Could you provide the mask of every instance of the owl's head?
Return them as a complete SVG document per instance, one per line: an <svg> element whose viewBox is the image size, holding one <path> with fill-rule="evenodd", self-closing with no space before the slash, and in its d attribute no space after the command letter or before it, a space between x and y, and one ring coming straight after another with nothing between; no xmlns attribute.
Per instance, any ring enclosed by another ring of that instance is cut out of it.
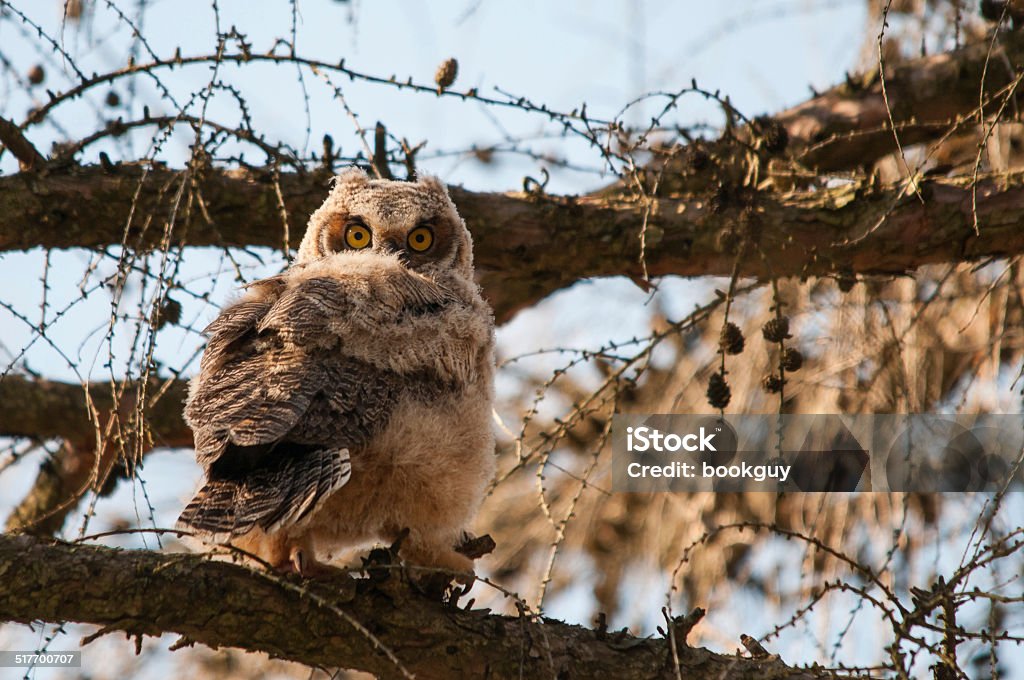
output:
<svg viewBox="0 0 1024 680"><path fill-rule="evenodd" d="M435 177L424 177L414 182L382 180L372 180L359 168L350 168L336 178L334 188L324 203L311 217L298 252L297 263L307 263L335 253L349 251L368 251L396 257L408 268L426 274L434 274L454 270L468 278L472 278L472 244L470 235L449 196L445 185Z"/></svg>

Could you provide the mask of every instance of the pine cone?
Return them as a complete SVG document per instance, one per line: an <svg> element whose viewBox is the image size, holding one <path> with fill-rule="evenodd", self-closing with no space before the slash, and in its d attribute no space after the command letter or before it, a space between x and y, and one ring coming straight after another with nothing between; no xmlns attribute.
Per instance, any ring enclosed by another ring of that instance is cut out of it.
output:
<svg viewBox="0 0 1024 680"><path fill-rule="evenodd" d="M780 392L785 382L781 377L773 373L765 375L762 379L761 384L762 388L768 393L773 394Z"/></svg>
<svg viewBox="0 0 1024 680"><path fill-rule="evenodd" d="M453 58L449 58L440 64L435 74L435 82L438 87L440 93L450 87L455 81L457 76L458 66L457 60Z"/></svg>
<svg viewBox="0 0 1024 680"><path fill-rule="evenodd" d="M28 71L27 76L28 81L33 85L40 85L45 79L45 70L40 64L36 64Z"/></svg>
<svg viewBox="0 0 1024 680"><path fill-rule="evenodd" d="M711 375L706 394L709 403L712 407L721 409L726 407L729 403L731 398L731 390L726 381L723 374L719 372Z"/></svg>
<svg viewBox="0 0 1024 680"><path fill-rule="evenodd" d="M720 335L720 347L723 352L727 354L736 355L741 353L745 346L745 340L742 332L738 326L729 321L722 329Z"/></svg>
<svg viewBox="0 0 1024 680"><path fill-rule="evenodd" d="M801 352L794 348L786 348L782 354L781 363L782 368L787 372L794 372L799 370L803 365L804 359Z"/></svg>
<svg viewBox="0 0 1024 680"><path fill-rule="evenodd" d="M763 325L762 330L763 336L768 342L777 343L792 336L789 333L789 319L785 316L772 318Z"/></svg>
<svg viewBox="0 0 1024 680"><path fill-rule="evenodd" d="M160 309L158 325L158 329L162 328L168 324L176 325L180 322L182 310L182 305L175 299L167 297Z"/></svg>

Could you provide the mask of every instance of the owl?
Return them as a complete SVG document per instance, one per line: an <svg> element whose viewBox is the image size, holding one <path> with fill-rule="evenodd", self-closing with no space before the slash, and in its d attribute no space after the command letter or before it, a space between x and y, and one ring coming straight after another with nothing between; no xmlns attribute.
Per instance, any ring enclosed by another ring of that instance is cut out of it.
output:
<svg viewBox="0 0 1024 680"><path fill-rule="evenodd" d="M457 552L494 473L494 442L491 424L493 393L493 316L474 281L471 237L442 183L432 176L413 182L371 180L359 169L341 173L326 201L311 217L294 264L283 273L248 285L243 297L225 308L206 330L208 342L185 404L185 420L194 432L196 456L205 473L204 484L180 516L178 526L210 542L229 543L259 556L275 568L314 576L326 569L316 555L372 542L402 539L401 554L407 562L462 573L472 571L472 560Z"/></svg>

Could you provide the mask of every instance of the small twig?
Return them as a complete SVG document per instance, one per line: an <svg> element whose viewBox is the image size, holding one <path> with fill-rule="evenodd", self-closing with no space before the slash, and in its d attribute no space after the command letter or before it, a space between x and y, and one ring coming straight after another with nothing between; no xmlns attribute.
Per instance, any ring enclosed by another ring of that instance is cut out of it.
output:
<svg viewBox="0 0 1024 680"><path fill-rule="evenodd" d="M754 659L763 659L772 655L754 638L745 634L741 634L740 638L741 642Z"/></svg>
<svg viewBox="0 0 1024 680"><path fill-rule="evenodd" d="M389 180L394 179L389 166L386 147L387 133L386 128L383 123L378 121L375 128L375 134L373 158L373 164L377 172L381 178Z"/></svg>

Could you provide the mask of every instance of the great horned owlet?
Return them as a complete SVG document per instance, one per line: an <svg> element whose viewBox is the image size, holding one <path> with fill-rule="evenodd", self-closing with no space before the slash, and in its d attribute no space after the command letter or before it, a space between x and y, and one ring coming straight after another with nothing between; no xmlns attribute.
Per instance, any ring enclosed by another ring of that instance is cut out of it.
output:
<svg viewBox="0 0 1024 680"><path fill-rule="evenodd" d="M392 541L409 529L400 551L408 562L455 571L470 572L473 562L453 549L462 541L494 472L494 442L491 426L494 363L492 314L473 279L472 240L444 185L434 177L412 182L371 180L361 170L351 169L340 175L324 204L312 215L295 264L283 273L251 284L242 299L226 307L206 330L209 340L185 407L185 418L194 432L196 455L205 472L205 484L179 517L179 526L213 542L229 543L254 553L279 569L316 572L315 551L327 551L379 540Z"/></svg>

